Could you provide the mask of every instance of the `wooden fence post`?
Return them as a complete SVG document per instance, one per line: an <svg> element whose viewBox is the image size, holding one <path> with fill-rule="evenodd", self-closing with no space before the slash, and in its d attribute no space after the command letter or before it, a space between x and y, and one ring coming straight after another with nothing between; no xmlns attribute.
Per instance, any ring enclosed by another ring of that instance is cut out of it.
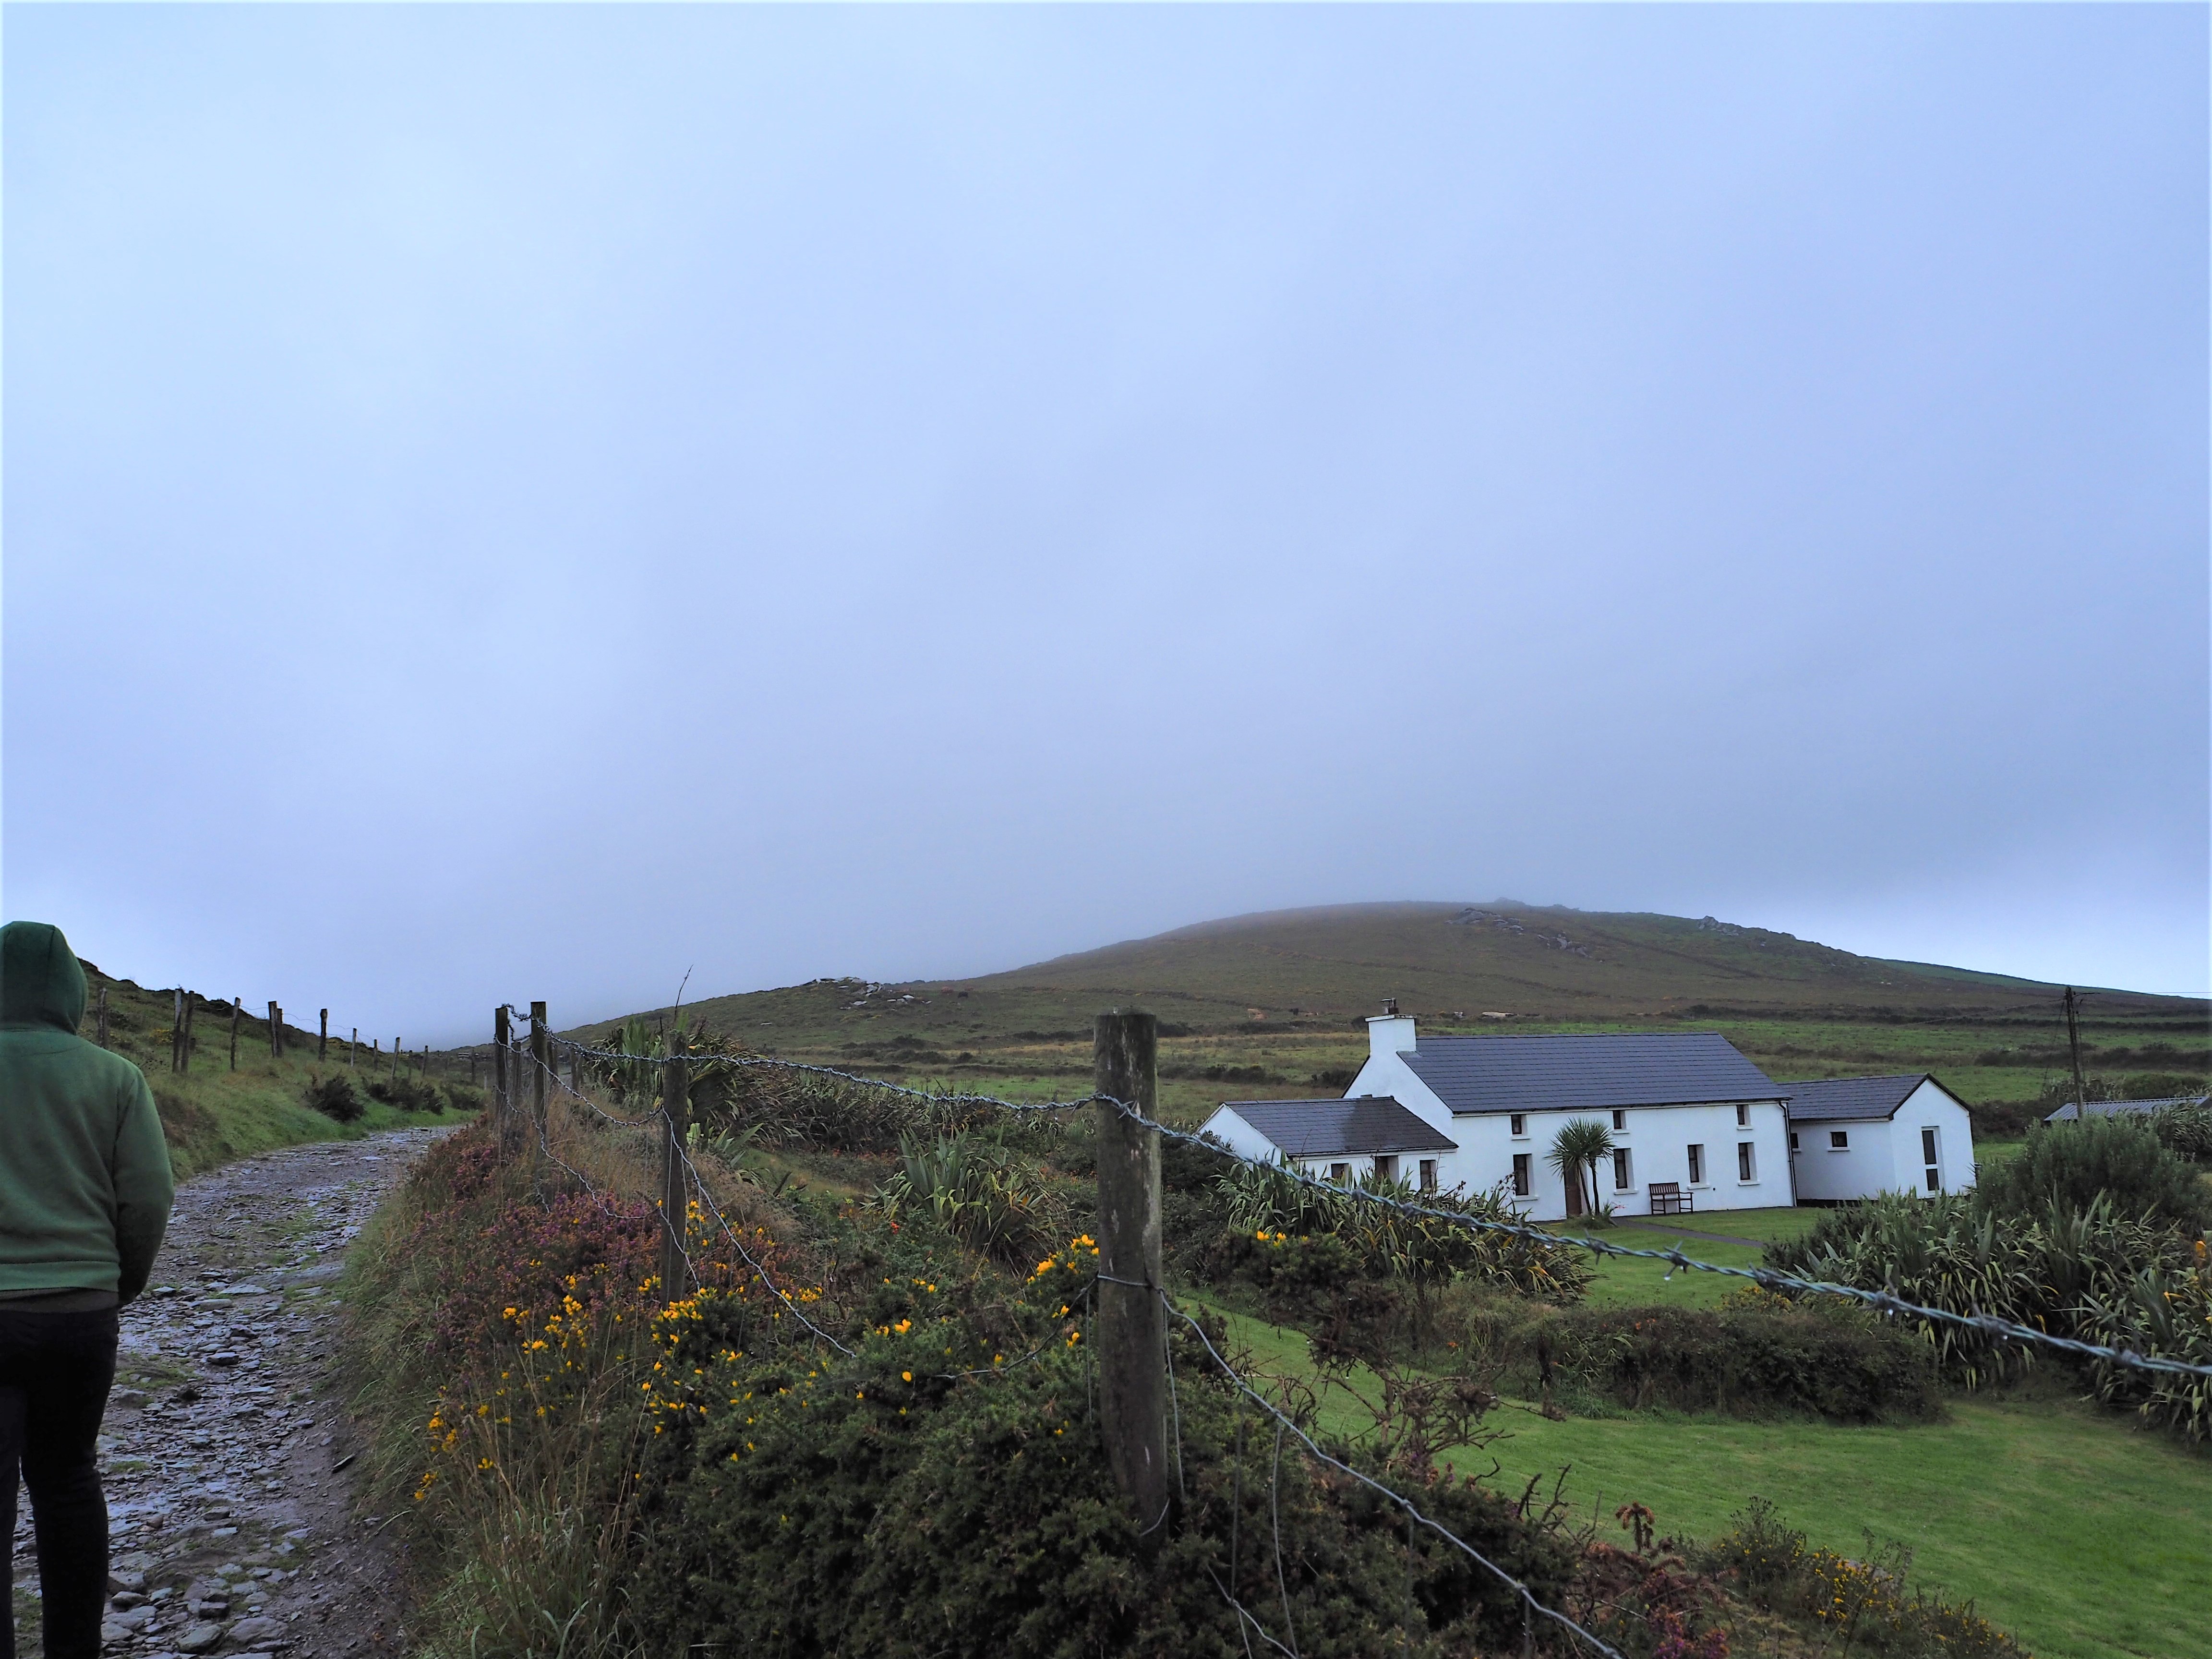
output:
<svg viewBox="0 0 2212 1659"><path fill-rule="evenodd" d="M238 1042L242 1009L242 998L233 997L229 1040L229 1069L234 1073L238 1067Z"/></svg>
<svg viewBox="0 0 2212 1659"><path fill-rule="evenodd" d="M688 1060L673 1054L663 1069L664 1143L663 1200L664 1234L661 1255L661 1296L665 1303L679 1299L688 1289L683 1249L683 1233L688 1217L683 1159L683 1142L688 1115Z"/></svg>
<svg viewBox="0 0 2212 1659"><path fill-rule="evenodd" d="M268 1004L269 1038L272 1060L281 1059L283 1051L282 1029L283 1017L280 1005L272 1000Z"/></svg>
<svg viewBox="0 0 2212 1659"><path fill-rule="evenodd" d="M319 1067L325 1060L328 1038L328 1009L325 1008L320 1011L320 1019L317 1053L317 1063Z"/></svg>
<svg viewBox="0 0 2212 1659"><path fill-rule="evenodd" d="M1100 1256L1096 1324L1101 1421L1109 1468L1143 1527L1139 1547L1149 1557L1164 1540L1172 1498L1166 1441L1166 1310L1161 1299L1162 1251L1159 1139L1112 1104L1101 1101L1098 1110L1098 1209ZM1150 1013L1116 1011L1097 1016L1094 1029L1094 1089L1152 1117L1156 1109L1157 1018Z"/></svg>
<svg viewBox="0 0 2212 1659"><path fill-rule="evenodd" d="M495 1009L493 1053L494 1072L494 1104L498 1141L503 1160L507 1152L510 1140L510 1097L508 1069L509 1018L507 1006L502 1004Z"/></svg>
<svg viewBox="0 0 2212 1659"><path fill-rule="evenodd" d="M352 1034L349 1047L348 1064L349 1069L357 1069L358 1028L351 1028Z"/></svg>
<svg viewBox="0 0 2212 1659"><path fill-rule="evenodd" d="M173 992L173 1026L172 1034L172 1073L182 1070L180 1060L184 1016L184 990L179 988Z"/></svg>
<svg viewBox="0 0 2212 1659"><path fill-rule="evenodd" d="M193 1025L196 998L192 993L187 991L183 994L183 1019L179 1042L179 1072L189 1072L193 1042Z"/></svg>
<svg viewBox="0 0 2212 1659"><path fill-rule="evenodd" d="M531 1006L531 1042L532 1084L532 1114L536 1133L543 1138L547 1133L547 1087L550 1073L550 1049L546 1002L534 1000Z"/></svg>
<svg viewBox="0 0 2212 1659"><path fill-rule="evenodd" d="M108 988L104 981L99 988L96 1030L98 1045L105 1049L109 1044Z"/></svg>

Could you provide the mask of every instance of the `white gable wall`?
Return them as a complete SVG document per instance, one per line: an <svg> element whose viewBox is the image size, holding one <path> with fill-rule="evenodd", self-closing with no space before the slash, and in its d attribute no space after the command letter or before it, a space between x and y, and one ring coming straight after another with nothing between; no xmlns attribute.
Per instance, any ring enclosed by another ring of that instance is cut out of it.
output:
<svg viewBox="0 0 2212 1659"><path fill-rule="evenodd" d="M1869 1198L1889 1191L1928 1196L1921 1132L1932 1128L1937 1134L1940 1191L1955 1194L1972 1188L1977 1179L1970 1116L1960 1102L1931 1080L1924 1079L1889 1119L1804 1121L1794 1126L1800 1146L1796 1158L1798 1192L1802 1200L1832 1202ZM1846 1136L1846 1148L1832 1146L1836 1132Z"/></svg>
<svg viewBox="0 0 2212 1659"><path fill-rule="evenodd" d="M1279 1161L1281 1154L1273 1143L1227 1106L1222 1106L1206 1121L1200 1133L1217 1137L1241 1157L1269 1163Z"/></svg>

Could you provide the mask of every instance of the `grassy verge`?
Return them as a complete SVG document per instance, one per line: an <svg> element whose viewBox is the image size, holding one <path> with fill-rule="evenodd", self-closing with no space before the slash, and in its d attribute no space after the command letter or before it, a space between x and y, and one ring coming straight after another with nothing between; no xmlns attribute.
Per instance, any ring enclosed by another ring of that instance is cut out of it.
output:
<svg viewBox="0 0 2212 1659"><path fill-rule="evenodd" d="M1721 1266L1752 1268L1759 1264L1765 1241L1799 1237L1814 1224L1820 1212L1796 1207L1710 1212L1682 1218L1680 1224L1697 1232L1759 1241L1759 1244L1726 1243L1673 1231L1663 1217L1658 1225L1624 1224L1595 1231L1581 1223L1559 1224L1552 1230L1573 1236L1594 1237L1632 1249L1663 1250L1680 1247L1686 1256ZM1742 1286L1743 1281L1719 1275L1674 1268L1666 1262L1600 1256L1592 1258L1595 1275L1587 1299L1594 1305L1716 1307Z"/></svg>
<svg viewBox="0 0 2212 1659"><path fill-rule="evenodd" d="M289 1028L285 1054L270 1057L267 1020L241 1020L237 1068L231 1069L228 1015L199 1012L188 1069L173 1071L169 1043L173 1005L169 993L147 991L131 982L89 975L95 996L103 984L109 994L108 1048L139 1066L155 1092L177 1179L186 1179L226 1163L289 1146L317 1141L356 1139L376 1131L451 1121L435 1115L400 1111L367 1098L366 1085L387 1072L391 1055L363 1054L351 1073L366 1109L356 1121L343 1124L305 1105L301 1094L311 1078L347 1069L344 1044L332 1042L322 1064L314 1060L315 1036ZM96 1040L95 1016L88 1012L79 1030L87 1040Z"/></svg>

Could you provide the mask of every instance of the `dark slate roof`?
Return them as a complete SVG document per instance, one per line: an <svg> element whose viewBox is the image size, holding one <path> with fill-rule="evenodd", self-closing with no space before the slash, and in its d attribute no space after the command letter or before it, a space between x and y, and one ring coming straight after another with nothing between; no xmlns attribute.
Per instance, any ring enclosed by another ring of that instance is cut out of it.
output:
<svg viewBox="0 0 2212 1659"><path fill-rule="evenodd" d="M1422 1037L1404 1058L1416 1076L1455 1113L1598 1109L1622 1107L1781 1099L1788 1094L1718 1033L1667 1033Z"/></svg>
<svg viewBox="0 0 2212 1659"><path fill-rule="evenodd" d="M2152 1099L2118 1101L2094 1101L2087 1103L2087 1115L2093 1117L2122 1115L2153 1115L2175 1106L2203 1101L2206 1097L2179 1097ZM2045 1122L2074 1121L2082 1115L2075 1103L2069 1103L2046 1116Z"/></svg>
<svg viewBox="0 0 2212 1659"><path fill-rule="evenodd" d="M1785 1082L1781 1086L1792 1095L1786 1112L1790 1121L1889 1119L1929 1075L1921 1073Z"/></svg>
<svg viewBox="0 0 2212 1659"><path fill-rule="evenodd" d="M1340 1154L1364 1154L1457 1150L1455 1144L1390 1097L1364 1096L1341 1098L1225 1102L1222 1104L1291 1158L1310 1158Z"/></svg>

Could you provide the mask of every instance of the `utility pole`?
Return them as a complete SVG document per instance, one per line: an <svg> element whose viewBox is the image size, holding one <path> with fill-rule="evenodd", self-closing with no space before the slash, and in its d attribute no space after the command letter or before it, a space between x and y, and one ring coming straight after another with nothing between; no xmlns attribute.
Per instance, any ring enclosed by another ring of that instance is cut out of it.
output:
<svg viewBox="0 0 2212 1659"><path fill-rule="evenodd" d="M1119 1100L1150 1118L1156 1113L1158 1019L1149 1013L1115 1011L1097 1016L1094 1025L1094 1091L1100 1096L1097 1171L1100 1258L1096 1322L1101 1422L1109 1468L1138 1516L1140 1552L1153 1556L1165 1539L1172 1498L1166 1446L1166 1310L1163 1301L1160 1139L1112 1103Z"/></svg>
<svg viewBox="0 0 2212 1659"><path fill-rule="evenodd" d="M2075 988L2069 986L2065 988L2063 1004L2066 1020L2075 1088L2077 1121L2086 1121L2086 1090L2081 1063L2077 1018L2081 999Z"/></svg>

